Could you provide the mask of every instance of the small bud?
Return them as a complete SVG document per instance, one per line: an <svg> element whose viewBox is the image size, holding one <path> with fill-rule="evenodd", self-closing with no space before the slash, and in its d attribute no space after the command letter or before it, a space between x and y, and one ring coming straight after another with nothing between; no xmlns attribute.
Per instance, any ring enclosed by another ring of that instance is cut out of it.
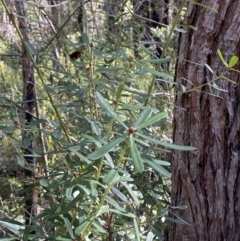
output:
<svg viewBox="0 0 240 241"><path fill-rule="evenodd" d="M129 127L128 132L129 135L134 134L135 130L134 127L130 126L132 127Z"/></svg>

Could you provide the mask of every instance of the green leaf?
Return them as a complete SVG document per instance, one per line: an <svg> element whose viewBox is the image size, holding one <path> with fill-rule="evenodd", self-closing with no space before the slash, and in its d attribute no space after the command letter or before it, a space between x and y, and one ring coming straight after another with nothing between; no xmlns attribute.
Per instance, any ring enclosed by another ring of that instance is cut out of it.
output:
<svg viewBox="0 0 240 241"><path fill-rule="evenodd" d="M137 217L132 213L128 212L124 210L125 211L121 211L117 209L108 209L108 211L114 213L125 216L133 218Z"/></svg>
<svg viewBox="0 0 240 241"><path fill-rule="evenodd" d="M89 217L82 222L75 230L75 234L78 235L80 235L87 227L90 223L93 217L94 216L91 216Z"/></svg>
<svg viewBox="0 0 240 241"><path fill-rule="evenodd" d="M106 205L104 205L100 207L100 211L99 209L97 213L96 212L96 217L100 216L104 213L108 211L108 206Z"/></svg>
<svg viewBox="0 0 240 241"><path fill-rule="evenodd" d="M122 212L126 212L126 210L122 207L114 200L110 197L108 196L106 196L106 200L114 207L118 210Z"/></svg>
<svg viewBox="0 0 240 241"><path fill-rule="evenodd" d="M69 199L73 196L72 195L73 186L66 188L66 198Z"/></svg>
<svg viewBox="0 0 240 241"><path fill-rule="evenodd" d="M174 77L166 73L157 71L155 69L149 68L145 66L142 68L148 72L146 73L150 73L156 76L161 77L168 79L171 79L172 81L173 78Z"/></svg>
<svg viewBox="0 0 240 241"><path fill-rule="evenodd" d="M95 160L103 156L110 151L124 140L125 140L126 136L127 135L123 135L121 136L116 139L112 140L108 143L95 151L88 155L87 158L91 160Z"/></svg>
<svg viewBox="0 0 240 241"><path fill-rule="evenodd" d="M84 156L75 149L79 149L81 147L71 147L68 149L82 160L88 164L92 163Z"/></svg>
<svg viewBox="0 0 240 241"><path fill-rule="evenodd" d="M159 113L153 116L146 121L141 124L140 125L135 128L137 129L141 129L145 127L149 126L166 117L167 115L168 114L164 112L160 112L162 113Z"/></svg>
<svg viewBox="0 0 240 241"><path fill-rule="evenodd" d="M229 62L228 67L230 68L234 67L237 63L239 59L237 56L232 56Z"/></svg>
<svg viewBox="0 0 240 241"><path fill-rule="evenodd" d="M25 40L23 40L23 42L29 53L33 54L31 55L36 55L37 52L33 45L29 42Z"/></svg>
<svg viewBox="0 0 240 241"><path fill-rule="evenodd" d="M19 154L17 154L16 157L18 165L22 167L25 166L25 159Z"/></svg>
<svg viewBox="0 0 240 241"><path fill-rule="evenodd" d="M127 129L127 127L122 120L112 108L105 100L99 92L97 92L96 95L96 99L98 103L102 108L106 109L107 113L113 117L113 118L119 122L119 124L120 124Z"/></svg>
<svg viewBox="0 0 240 241"><path fill-rule="evenodd" d="M118 180L118 174L117 170L113 169L112 170L111 169L103 179L103 183L108 184L109 186L109 184Z"/></svg>
<svg viewBox="0 0 240 241"><path fill-rule="evenodd" d="M138 224L135 218L134 219L134 226L137 240L140 241L140 236Z"/></svg>
<svg viewBox="0 0 240 241"><path fill-rule="evenodd" d="M77 184L76 187L77 187L83 191L84 191L87 196L91 195L90 194L90 192L87 188L80 184Z"/></svg>
<svg viewBox="0 0 240 241"><path fill-rule="evenodd" d="M145 160L146 163L150 166L161 175L162 175L169 178L171 177L171 173L169 172L164 168L160 165L156 163L153 161L152 162L150 161Z"/></svg>
<svg viewBox="0 0 240 241"><path fill-rule="evenodd" d="M100 225L96 222L91 223L93 224L93 225L100 233L107 234L106 230L103 228L102 229L102 225Z"/></svg>
<svg viewBox="0 0 240 241"><path fill-rule="evenodd" d="M70 221L66 218L63 218L64 222L69 234L70 234L71 238L73 238L74 234L73 236L73 232Z"/></svg>
<svg viewBox="0 0 240 241"><path fill-rule="evenodd" d="M91 121L91 127L93 132L98 136L101 134L101 130L100 129L96 123L97 122Z"/></svg>
<svg viewBox="0 0 240 241"><path fill-rule="evenodd" d="M168 58L153 59L144 59L139 62L143 63L147 63L145 62L153 63L157 63L155 64L160 63L167 63L171 61L173 59L170 57L166 57Z"/></svg>
<svg viewBox="0 0 240 241"><path fill-rule="evenodd" d="M196 149L195 147L187 146L178 145L164 142L156 139L151 138L147 136L143 135L139 133L136 133L137 135L154 143L158 144L167 148L172 149L183 151L192 151Z"/></svg>
<svg viewBox="0 0 240 241"><path fill-rule="evenodd" d="M146 107L141 113L136 121L133 126L135 128L136 128L144 122L149 118L152 112L152 109L150 107Z"/></svg>
<svg viewBox="0 0 240 241"><path fill-rule="evenodd" d="M131 196L133 198L134 202L136 205L140 205L140 202L138 198L135 194L133 190L128 186L129 185L124 182L121 182L122 185L126 188L128 192Z"/></svg>
<svg viewBox="0 0 240 241"><path fill-rule="evenodd" d="M137 172L142 173L144 169L143 162L142 160L139 152L134 141L134 138L132 134L129 137L130 142L130 146L132 158L133 162Z"/></svg>
<svg viewBox="0 0 240 241"><path fill-rule="evenodd" d="M119 197L123 202L127 202L129 200L127 198L121 191L114 187L113 188L112 186L111 191Z"/></svg>
<svg viewBox="0 0 240 241"><path fill-rule="evenodd" d="M225 61L223 56L220 50L218 49L217 51L218 55L222 62L227 68L228 66L228 65L226 61Z"/></svg>
<svg viewBox="0 0 240 241"><path fill-rule="evenodd" d="M81 31L81 36L83 41L85 44L89 44L89 39L86 33L82 32Z"/></svg>
<svg viewBox="0 0 240 241"><path fill-rule="evenodd" d="M54 138L59 140L61 138L62 134L62 129L60 125L59 127L58 127L53 131L52 135Z"/></svg>
<svg viewBox="0 0 240 241"><path fill-rule="evenodd" d="M45 179L41 179L40 178L39 183L42 187L47 187L48 185L47 181Z"/></svg>

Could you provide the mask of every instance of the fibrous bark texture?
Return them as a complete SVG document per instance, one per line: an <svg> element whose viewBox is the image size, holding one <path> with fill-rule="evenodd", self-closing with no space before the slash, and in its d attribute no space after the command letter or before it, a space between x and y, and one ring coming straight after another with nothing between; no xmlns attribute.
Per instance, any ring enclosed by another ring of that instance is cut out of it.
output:
<svg viewBox="0 0 240 241"><path fill-rule="evenodd" d="M194 146L196 150L192 152L186 152L174 151L172 155L172 207L171 211L190 224L183 224L169 223L166 240L173 241L240 241L240 235L240 152L240 95L239 88L240 74L233 71L228 71L217 55L217 49L220 49L227 61L234 55L240 56L240 0L202 0L198 2L216 9L218 13L211 12L209 9L189 3L186 14L184 24L193 25L195 30L188 29L180 38L179 58L176 68L176 94L174 116L174 128L173 139L175 143ZM173 208L180 205L187 205L187 210ZM228 78L221 77L215 81L216 76L220 76L225 72L224 76ZM231 83L228 79L234 80L237 84ZM239 64L233 68L239 69ZM218 86L218 90L214 84Z"/></svg>

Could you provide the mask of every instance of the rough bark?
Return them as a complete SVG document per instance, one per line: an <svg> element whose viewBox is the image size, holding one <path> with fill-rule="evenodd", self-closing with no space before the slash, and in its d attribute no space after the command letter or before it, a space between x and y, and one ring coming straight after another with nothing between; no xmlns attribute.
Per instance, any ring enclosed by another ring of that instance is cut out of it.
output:
<svg viewBox="0 0 240 241"><path fill-rule="evenodd" d="M171 211L190 224L183 224L169 223L166 240L173 241L240 241L240 177L239 173L240 153L240 102L239 84L235 85L223 78L216 81L217 86L229 92L218 91L206 83L215 77L206 67L205 64L209 65L215 72L217 76L221 75L226 69L216 53L219 48L228 61L233 54L239 56L240 48L240 0L223 1L219 0L202 0L198 2L216 9L219 13L214 13L202 7L189 3L184 23L195 26L196 30L189 30L181 36L180 41L179 58L176 69L176 94L174 116L174 128L173 139L174 143L195 146L196 150L190 153L186 152L174 151L172 155L172 206L185 205L189 208L185 210L172 209ZM230 71L225 76L239 83L240 77L238 73ZM199 89L186 93L182 93L182 84L188 90L196 87Z"/></svg>

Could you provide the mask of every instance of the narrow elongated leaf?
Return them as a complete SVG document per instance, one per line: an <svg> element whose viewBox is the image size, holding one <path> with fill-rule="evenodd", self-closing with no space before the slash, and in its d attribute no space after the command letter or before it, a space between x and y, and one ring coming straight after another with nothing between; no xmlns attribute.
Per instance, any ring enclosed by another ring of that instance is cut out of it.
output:
<svg viewBox="0 0 240 241"><path fill-rule="evenodd" d="M89 39L86 33L82 32L81 31L81 36L83 41L85 44L89 44Z"/></svg>
<svg viewBox="0 0 240 241"><path fill-rule="evenodd" d="M154 63L166 63L170 62L172 58L170 57L166 57L168 58L153 59L144 59L139 62L143 63L147 63L145 62Z"/></svg>
<svg viewBox="0 0 240 241"><path fill-rule="evenodd" d="M144 122L140 124L140 125L135 128L137 129L141 129L145 127L149 126L166 117L167 115L168 114L164 112L160 112L162 113L159 113L153 116Z"/></svg>
<svg viewBox="0 0 240 241"><path fill-rule="evenodd" d="M25 166L25 160L21 155L17 154L16 157L18 165L22 167Z"/></svg>
<svg viewBox="0 0 240 241"><path fill-rule="evenodd" d="M167 148L172 149L184 151L192 151L196 149L195 147L189 146L185 146L179 145L168 143L152 138L149 137L141 134L140 133L136 133L137 135L154 143L158 144Z"/></svg>
<svg viewBox="0 0 240 241"><path fill-rule="evenodd" d="M29 42L25 40L23 40L23 42L29 52L33 55L35 55L37 52L33 45Z"/></svg>
<svg viewBox="0 0 240 241"><path fill-rule="evenodd" d="M122 201L127 202L128 200L126 196L120 191L116 188L114 186L113 188L112 186L111 191L117 195Z"/></svg>
<svg viewBox="0 0 240 241"><path fill-rule="evenodd" d="M150 161L146 161L149 166L150 166L161 175L162 175L169 178L171 177L171 173L169 172L164 168L160 165L156 164L153 160L152 162Z"/></svg>
<svg viewBox="0 0 240 241"><path fill-rule="evenodd" d="M108 184L109 184L117 180L118 180L118 175L117 170L113 169L109 171L107 175L103 178L103 183Z"/></svg>
<svg viewBox="0 0 240 241"><path fill-rule="evenodd" d="M237 63L239 59L237 56L232 56L229 62L228 67L230 68L234 67Z"/></svg>
<svg viewBox="0 0 240 241"><path fill-rule="evenodd" d="M101 130L96 123L97 122L91 121L91 127L93 132L98 136L101 134Z"/></svg>
<svg viewBox="0 0 240 241"><path fill-rule="evenodd" d="M66 218L62 218L64 219L64 222L69 234L70 234L71 238L73 238L74 234L73 236L73 232L70 221Z"/></svg>
<svg viewBox="0 0 240 241"><path fill-rule="evenodd" d="M53 131L52 136L57 139L60 139L62 135L62 129L60 126L58 127Z"/></svg>
<svg viewBox="0 0 240 241"><path fill-rule="evenodd" d="M117 209L108 209L108 211L114 213L125 216L133 218L137 217L132 213L128 212L124 210L125 211L121 211Z"/></svg>
<svg viewBox="0 0 240 241"><path fill-rule="evenodd" d="M146 73L151 73L156 76L168 79L173 79L173 76L170 75L166 73L157 71L157 70L150 68L149 68L145 66L142 68L148 72Z"/></svg>
<svg viewBox="0 0 240 241"><path fill-rule="evenodd" d="M85 192L85 193L87 196L90 195L90 192L87 188L80 184L75 185L84 192Z"/></svg>
<svg viewBox="0 0 240 241"><path fill-rule="evenodd" d="M115 166L111 156L110 157L109 153L107 153L104 155L106 159L104 159L104 162L112 168L116 167Z"/></svg>
<svg viewBox="0 0 240 241"><path fill-rule="evenodd" d="M140 154L134 141L134 139L133 135L130 135L129 138L130 142L130 146L132 158L133 162L137 172L142 173L144 169L143 162L141 158Z"/></svg>
<svg viewBox="0 0 240 241"><path fill-rule="evenodd" d="M138 224L135 218L134 219L134 226L137 240L140 241L140 236Z"/></svg>
<svg viewBox="0 0 240 241"><path fill-rule="evenodd" d="M71 147L68 149L82 160L88 164L91 162L87 159L89 158L87 158L77 151L75 147ZM79 148L78 146L77 148Z"/></svg>
<svg viewBox="0 0 240 241"><path fill-rule="evenodd" d="M107 113L113 117L113 118L119 122L119 124L120 124L127 129L127 127L122 120L113 109L105 100L99 92L97 92L96 95L96 99L98 103L102 108L106 109Z"/></svg>
<svg viewBox="0 0 240 241"><path fill-rule="evenodd" d="M150 107L146 107L141 113L136 121L133 126L135 128L136 128L147 120L150 116L152 112L152 109Z"/></svg>
<svg viewBox="0 0 240 241"><path fill-rule="evenodd" d="M122 207L114 200L110 197L108 196L106 196L106 200L114 207L118 210L122 212L126 212L126 210Z"/></svg>
<svg viewBox="0 0 240 241"><path fill-rule="evenodd" d="M93 217L91 216L89 217L82 222L75 230L75 234L78 235L80 235L87 227L90 223Z"/></svg>
<svg viewBox="0 0 240 241"><path fill-rule="evenodd" d="M112 149L122 142L126 137L126 135L123 135L121 136L116 139L110 141L110 142L98 149L87 156L88 159L95 160L103 156L107 153Z"/></svg>
<svg viewBox="0 0 240 241"><path fill-rule="evenodd" d="M225 61L223 56L220 50L218 49L217 51L218 55L222 62L227 68L228 66L228 65L226 61Z"/></svg>
<svg viewBox="0 0 240 241"><path fill-rule="evenodd" d="M104 213L108 211L108 206L106 205L102 205L104 206L101 206L100 210L97 212L96 217L100 216Z"/></svg>
<svg viewBox="0 0 240 241"><path fill-rule="evenodd" d="M121 182L121 183L127 190L130 195L133 199L135 204L138 205L140 205L140 202L138 198L135 194L133 190L129 187L129 185L124 182Z"/></svg>
<svg viewBox="0 0 240 241"><path fill-rule="evenodd" d="M66 195L66 198L69 199L73 196L72 195L73 186L66 188L66 193L65 191Z"/></svg>
<svg viewBox="0 0 240 241"><path fill-rule="evenodd" d="M96 222L93 222L93 225L100 233L107 234L106 230L103 228L101 228L103 227Z"/></svg>

